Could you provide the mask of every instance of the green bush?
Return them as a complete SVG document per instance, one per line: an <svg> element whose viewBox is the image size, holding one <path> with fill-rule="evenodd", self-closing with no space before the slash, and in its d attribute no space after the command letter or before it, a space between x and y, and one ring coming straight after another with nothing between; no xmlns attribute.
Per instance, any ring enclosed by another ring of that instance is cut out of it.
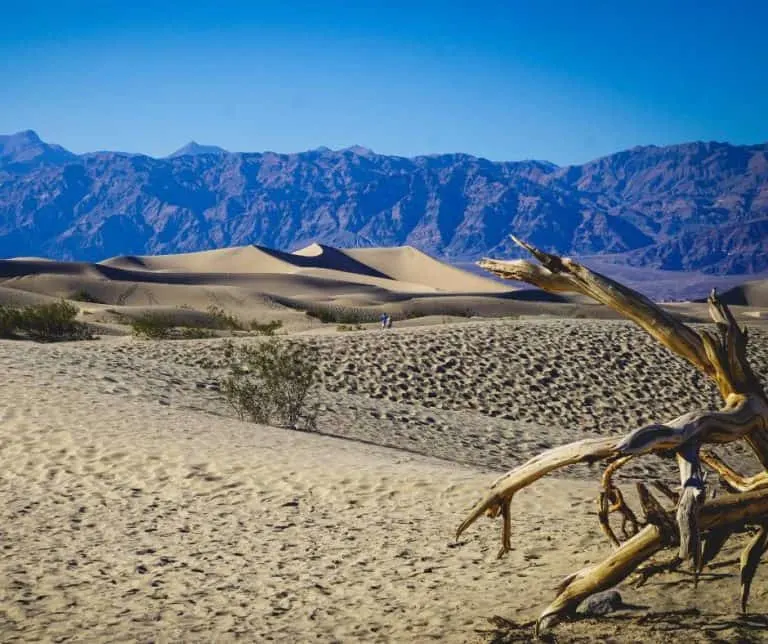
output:
<svg viewBox="0 0 768 644"><path fill-rule="evenodd" d="M0 337L8 338L9 337L13 337L17 329L17 323L20 311L10 307L0 306Z"/></svg>
<svg viewBox="0 0 768 644"><path fill-rule="evenodd" d="M282 320L275 320L265 323L260 323L256 320L252 320L250 326L251 330L261 335L269 336L273 336L275 332L283 326Z"/></svg>
<svg viewBox="0 0 768 644"><path fill-rule="evenodd" d="M216 337L215 333L209 329L197 327L185 327L179 327L178 336L179 339L207 339Z"/></svg>
<svg viewBox="0 0 768 644"><path fill-rule="evenodd" d="M220 383L220 389L239 418L261 423L273 423L294 428L315 429L316 409L308 409L307 398L315 382L318 368L318 349L299 343L282 342L272 339L254 345L235 346L231 341L223 345L224 364L228 370L228 374Z"/></svg>
<svg viewBox="0 0 768 644"><path fill-rule="evenodd" d="M337 326L336 330L340 332L344 332L359 331L365 329L361 324L349 325L345 324L341 324Z"/></svg>
<svg viewBox="0 0 768 644"><path fill-rule="evenodd" d="M177 325L172 315L164 313L145 313L139 317L128 321L132 328L133 334L138 337L155 340L192 339L204 339L216 337L215 333L207 328Z"/></svg>
<svg viewBox="0 0 768 644"><path fill-rule="evenodd" d="M472 318L479 314L469 307L458 304L443 304L437 305L431 305L427 304L422 307L415 305L404 307L401 312L395 315L395 319L402 320L408 320L423 317L430 315L435 315Z"/></svg>
<svg viewBox="0 0 768 644"><path fill-rule="evenodd" d="M21 309L16 309L8 307L0 307L0 335L7 337L26 337L39 342L88 339L92 337L88 326L76 320L79 310L76 306L63 300L53 303L28 306Z"/></svg>
<svg viewBox="0 0 768 644"><path fill-rule="evenodd" d="M70 300L88 303L105 304L105 302L94 296L91 293L84 289L80 289L75 292L69 297Z"/></svg>
<svg viewBox="0 0 768 644"><path fill-rule="evenodd" d="M352 325L378 321L380 313L379 312L349 307L316 305L309 308L305 311L306 315L317 319L324 323L348 324Z"/></svg>
<svg viewBox="0 0 768 644"><path fill-rule="evenodd" d="M212 316L214 328L234 330L243 330L243 326L240 320L235 316L214 305L212 305L207 308L208 313Z"/></svg>
<svg viewBox="0 0 768 644"><path fill-rule="evenodd" d="M172 316L161 313L146 313L130 321L134 336L150 339L168 339L175 326Z"/></svg>

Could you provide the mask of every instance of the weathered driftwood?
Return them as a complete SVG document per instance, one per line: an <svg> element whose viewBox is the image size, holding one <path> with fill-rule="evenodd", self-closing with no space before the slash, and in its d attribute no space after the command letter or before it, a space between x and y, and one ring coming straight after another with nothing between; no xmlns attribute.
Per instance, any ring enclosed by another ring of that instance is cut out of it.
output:
<svg viewBox="0 0 768 644"><path fill-rule="evenodd" d="M504 278L527 282L548 291L581 293L619 312L715 382L724 400L722 409L694 411L663 423L654 423L635 430L625 436L582 440L547 451L497 479L457 529L457 538L482 515L502 516L502 541L499 557L511 549L511 504L514 494L554 470L579 462L607 461L609 465L602 478L598 515L601 527L617 549L604 562L571 575L559 586L555 600L544 610L537 623L537 631L547 628L574 610L583 598L619 583L657 551L676 544L679 550L672 562L661 567L647 565L638 573L647 578L656 569L669 569L691 559L695 573L715 558L730 535L748 525L758 526L758 532L741 557L741 606L745 611L752 577L768 544L768 399L746 357L747 329L740 329L727 306L712 292L707 303L718 333L694 330L640 294L569 259L551 255L514 238L515 242L530 252L540 262L483 260L478 265ZM656 486L677 504L675 515L668 513L643 484L637 484L646 520L640 523L613 482L613 475L624 463L643 454L674 452L678 462L681 489L679 495L657 481ZM745 439L766 471L748 478L736 472L711 452L700 452L703 444L722 444ZM706 479L703 463L715 471L727 487L738 492L706 502ZM623 544L610 527L609 515L616 512L622 515Z"/></svg>
<svg viewBox="0 0 768 644"><path fill-rule="evenodd" d="M592 567L586 568L567 578L559 585L557 597L542 613L538 621L538 629L543 630L557 621L563 615L574 610L583 599L593 594L614 586L631 574L641 563L660 550L675 541L673 517L662 510L665 517L650 515L648 523L638 534L626 541L604 561ZM716 528L730 527L735 528L750 522L758 522L768 514L768 488L744 494L727 495L703 504L700 511L700 529L705 533ZM742 555L742 606L745 611L750 584L761 555L765 549L768 534L763 526Z"/></svg>

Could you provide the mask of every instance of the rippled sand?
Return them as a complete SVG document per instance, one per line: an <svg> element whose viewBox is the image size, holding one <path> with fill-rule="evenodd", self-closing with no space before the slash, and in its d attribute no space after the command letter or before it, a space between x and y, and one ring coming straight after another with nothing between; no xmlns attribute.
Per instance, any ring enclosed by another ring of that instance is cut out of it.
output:
<svg viewBox="0 0 768 644"><path fill-rule="evenodd" d="M234 419L216 389L217 371L204 368L222 340L153 342L118 337L56 346L0 341L0 457L0 640L9 641L476 641L491 639L489 617L500 615L522 625L552 598L552 587L566 574L608 554L611 547L598 531L594 500L599 470L585 467L540 482L515 498L514 551L498 562L499 524L483 518L456 545L452 535L466 511L498 473L546 448L589 435L622 433L647 421L718 404L714 390L683 363L626 323L588 320L504 320L322 335L297 335L288 340L316 344L321 353L318 435L244 423ZM695 588L689 575L663 575L639 590L623 589L625 600L643 607L599 620L583 620L557 629L561 641L737 641L760 640L765 623L737 619L738 540L724 553L724 564ZM656 458L627 472L625 481L649 473L675 481L675 464ZM753 365L768 374L768 333L754 331ZM750 606L758 616L768 610L768 596L759 571ZM530 627L505 627L506 641L529 641ZM746 453L736 451L734 461L749 464Z"/></svg>

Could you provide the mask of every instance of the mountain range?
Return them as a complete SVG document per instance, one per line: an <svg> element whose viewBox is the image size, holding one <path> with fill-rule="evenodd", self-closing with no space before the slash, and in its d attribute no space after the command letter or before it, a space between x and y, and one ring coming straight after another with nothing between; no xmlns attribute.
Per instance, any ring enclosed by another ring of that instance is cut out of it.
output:
<svg viewBox="0 0 768 644"><path fill-rule="evenodd" d="M545 161L496 162L461 153L410 157L380 155L359 146L334 151L325 147L294 154L229 152L217 146L189 144L165 158L105 151L77 155L28 131L0 137L0 257L39 255L57 259L99 260L113 255L174 253L255 243L288 251L315 242L344 248L410 245L449 261L469 261L480 256L516 257L521 255L508 238L511 233L552 252L583 257L601 255L613 262L633 266L727 274L753 273L768 270L768 144L741 146L717 142L697 142L661 147L636 147L580 165L561 167Z"/></svg>

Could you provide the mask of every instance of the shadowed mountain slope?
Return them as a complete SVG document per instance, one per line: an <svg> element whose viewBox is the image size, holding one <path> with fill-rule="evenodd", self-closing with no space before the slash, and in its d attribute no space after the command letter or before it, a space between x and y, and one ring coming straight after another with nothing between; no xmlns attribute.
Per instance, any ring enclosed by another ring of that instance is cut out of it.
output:
<svg viewBox="0 0 768 644"><path fill-rule="evenodd" d="M42 141L31 131L0 138L0 256L44 255L62 259L99 260L109 256L179 253L226 246L257 245L289 251L316 242L335 248L410 246L434 256L455 261L475 259L482 255L519 256L508 237L512 233L548 250L571 255L611 254L614 262L665 269L701 270L712 273L752 273L768 269L768 145L737 146L715 142L629 149L582 165L560 168L544 161L494 162L460 153L409 158L379 155L359 146L337 151L322 148L297 154L228 153L214 146L187 146L165 160L105 151L78 156Z"/></svg>

